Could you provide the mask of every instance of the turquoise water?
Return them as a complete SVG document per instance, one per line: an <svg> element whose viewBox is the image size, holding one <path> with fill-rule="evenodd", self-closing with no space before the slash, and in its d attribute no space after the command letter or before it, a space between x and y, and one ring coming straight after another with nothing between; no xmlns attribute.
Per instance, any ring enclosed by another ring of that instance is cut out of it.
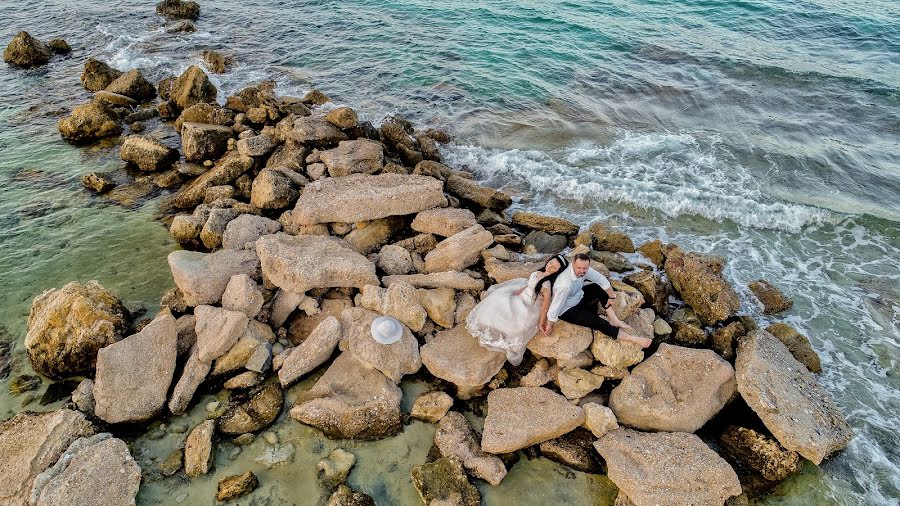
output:
<svg viewBox="0 0 900 506"><path fill-rule="evenodd" d="M456 139L444 154L452 164L472 169L480 178L517 196L516 206L566 216L584 223L598 218L611 220L638 239L663 238L690 248L722 254L730 259L726 273L741 294L743 309L763 322L784 320L808 334L827 369L821 379L849 417L857 437L841 455L786 482L766 503L889 504L900 498L899 412L900 258L900 4L888 1L632 2L515 2L205 1L196 34L165 34L151 4L136 2L0 3L0 40L6 41L22 28L43 39L64 35L76 51L36 70L0 69L0 324L20 343L31 297L70 280L99 279L131 307L153 310L161 293L171 285L164 256L175 247L163 227L153 222L155 196L125 207L89 196L77 180L86 171L119 169L115 149L71 147L60 140L54 125L63 110L88 97L77 79L86 56L97 56L122 69L137 66L157 80L198 62L203 49L217 49L237 57L230 72L213 78L225 93L261 79L275 79L283 94L300 94L315 86L376 122L388 114L401 113L419 125L445 127ZM794 309L777 319L762 316L745 283L758 278L770 279L796 301ZM607 485L584 479L557 481L560 473L548 473L547 489L562 490L562 484L588 496ZM524 483L541 466L533 462L513 469L511 483ZM4 381L0 405L7 414L22 409L20 398L8 398ZM486 494L486 502L499 503L516 497L508 490ZM373 483L370 469L354 471L360 486ZM28 372L18 344L14 374Z"/></svg>

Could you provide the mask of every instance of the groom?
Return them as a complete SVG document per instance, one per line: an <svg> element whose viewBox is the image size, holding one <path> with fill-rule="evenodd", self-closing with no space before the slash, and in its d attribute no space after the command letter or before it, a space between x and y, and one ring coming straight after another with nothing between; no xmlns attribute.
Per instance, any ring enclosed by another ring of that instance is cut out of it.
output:
<svg viewBox="0 0 900 506"><path fill-rule="evenodd" d="M580 253L575 255L569 267L559 274L553 285L552 300L545 316L539 323L540 329L547 336L552 335L553 323L560 319L566 322L600 331L611 337L635 343L645 348L651 344L651 339L634 336L621 329L631 328L619 319L612 308L613 301L617 296L607 278L590 267L590 259L586 254ZM599 316L597 310L598 301L605 306L609 322Z"/></svg>

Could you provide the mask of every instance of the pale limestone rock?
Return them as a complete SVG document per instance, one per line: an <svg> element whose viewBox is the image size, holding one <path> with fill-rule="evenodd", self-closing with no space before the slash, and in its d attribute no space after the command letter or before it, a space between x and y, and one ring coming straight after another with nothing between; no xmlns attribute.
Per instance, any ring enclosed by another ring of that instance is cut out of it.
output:
<svg viewBox="0 0 900 506"><path fill-rule="evenodd" d="M421 331L425 323L427 316L426 310L421 306L418 291L407 283L393 283L388 289L372 285L367 285L362 288L359 304L365 308L395 318L415 332Z"/></svg>
<svg viewBox="0 0 900 506"><path fill-rule="evenodd" d="M259 260L253 251L222 250L212 253L203 253L183 250L173 251L168 256L168 261L175 283L183 295L186 304L193 307L205 304L214 304L219 302L229 280L236 274L246 274L254 279L258 279L260 271Z"/></svg>
<svg viewBox="0 0 900 506"><path fill-rule="evenodd" d="M417 288L450 288L460 290L484 290L484 284L483 280L473 278L464 272L457 272L450 271L446 272L423 274L417 274L397 276L384 276L381 281L385 286L389 287L393 284L401 281L408 283Z"/></svg>
<svg viewBox="0 0 900 506"><path fill-rule="evenodd" d="M591 431L594 436L599 439L609 432L619 428L616 417L610 408L593 402L582 405L585 413L585 420L583 427Z"/></svg>
<svg viewBox="0 0 900 506"><path fill-rule="evenodd" d="M320 158L327 168L330 176L335 177L345 176L356 173L373 174L382 169L384 163L383 144L367 139L358 139L347 141L341 141L337 148L321 151Z"/></svg>
<svg viewBox="0 0 900 506"><path fill-rule="evenodd" d="M450 411L440 420L434 438L434 443L443 457L454 457L460 460L464 467L476 477L483 479L492 485L498 485L506 475L507 471L501 459L482 450L475 438L475 434L464 416L458 412Z"/></svg>
<svg viewBox="0 0 900 506"><path fill-rule="evenodd" d="M414 230L421 233L433 234L443 237L450 237L477 224L474 213L468 209L456 208L440 208L426 210L418 213L410 226Z"/></svg>
<svg viewBox="0 0 900 506"><path fill-rule="evenodd" d="M479 387L487 383L500 371L506 359L506 354L488 350L480 346L479 341L467 331L464 324L460 324L452 329L440 332L421 348L422 362L432 375L450 382L461 387Z"/></svg>
<svg viewBox="0 0 900 506"><path fill-rule="evenodd" d="M264 298L262 293L257 284L247 274L239 274L232 277L227 285L222 297L222 307L227 310L242 312L250 318L255 318L261 309L264 303Z"/></svg>
<svg viewBox="0 0 900 506"><path fill-rule="evenodd" d="M186 410L196 390L207 376L211 367L211 363L199 360L199 352L196 346L194 346L185 365L180 378L174 389L168 404L169 411L176 415L183 414Z"/></svg>
<svg viewBox="0 0 900 506"><path fill-rule="evenodd" d="M442 241L430 252L425 257L425 269L430 273L450 271L461 271L477 262L481 256L481 252L493 243L493 236L480 225L475 225Z"/></svg>
<svg viewBox="0 0 900 506"><path fill-rule="evenodd" d="M282 233L264 236L255 243L264 277L276 286L284 290L298 294L314 288L351 287L361 288L368 284L379 285L373 263L358 253L344 246L336 239L320 236L292 236Z"/></svg>
<svg viewBox="0 0 900 506"><path fill-rule="evenodd" d="M493 391L488 395L488 411L485 420L481 443L482 450L496 454L508 453L558 437L569 432L582 424L585 418L583 408L572 405L562 396L542 387L520 387L518 388L500 388Z"/></svg>
<svg viewBox="0 0 900 506"><path fill-rule="evenodd" d="M561 359L572 359L589 348L594 339L593 335L590 329L559 320L553 324L553 331L549 337L538 331L529 342L527 348L533 353L542 357Z"/></svg>
<svg viewBox="0 0 900 506"><path fill-rule="evenodd" d="M243 313L205 305L195 307L198 359L203 362L210 363L221 356L233 346L247 330L249 322L247 315Z"/></svg>
<svg viewBox="0 0 900 506"><path fill-rule="evenodd" d="M455 312L457 307L455 290L448 288L437 288L428 290L424 289L418 289L418 299L430 319L442 327L447 328L453 327L455 319Z"/></svg>
<svg viewBox="0 0 900 506"><path fill-rule="evenodd" d="M277 373L282 386L286 387L324 363L332 354L342 335L341 323L332 315L323 320L303 342L290 350L284 359L281 367Z"/></svg>
<svg viewBox="0 0 900 506"><path fill-rule="evenodd" d="M611 367L622 368L628 368L642 361L644 357L644 352L638 345L633 343L612 339L598 331L594 333L594 339L591 349L592 355L603 364Z"/></svg>
<svg viewBox="0 0 900 506"><path fill-rule="evenodd" d="M452 397L444 392L438 391L434 391L421 394L414 403L411 412L411 417L431 423L437 423L449 410L452 406L454 401Z"/></svg>
<svg viewBox="0 0 900 506"><path fill-rule="evenodd" d="M604 378L580 368L563 368L559 373L556 381L561 391L566 398L571 399L578 399L597 389L602 385Z"/></svg>
<svg viewBox="0 0 900 506"><path fill-rule="evenodd" d="M341 327L343 331L339 347L343 351L347 351L351 353L357 358L374 367L397 384L404 375L417 372L421 367L422 363L419 352L418 342L409 329L404 326L401 339L393 344L381 344L373 339L371 333L371 326L378 314L362 308L350 308L343 311L340 318Z"/></svg>

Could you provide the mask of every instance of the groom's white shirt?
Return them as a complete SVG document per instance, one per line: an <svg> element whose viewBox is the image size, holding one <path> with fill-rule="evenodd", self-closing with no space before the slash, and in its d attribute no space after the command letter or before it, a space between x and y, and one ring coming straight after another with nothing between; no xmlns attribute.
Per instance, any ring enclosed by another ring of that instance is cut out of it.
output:
<svg viewBox="0 0 900 506"><path fill-rule="evenodd" d="M595 283L605 290L611 286L607 278L592 268L589 268L585 276L579 278L574 274L574 263L568 266L557 278L554 282L552 300L547 312L547 319L552 322L556 322L561 314L578 304L581 300L583 296L583 285L585 281L590 281Z"/></svg>

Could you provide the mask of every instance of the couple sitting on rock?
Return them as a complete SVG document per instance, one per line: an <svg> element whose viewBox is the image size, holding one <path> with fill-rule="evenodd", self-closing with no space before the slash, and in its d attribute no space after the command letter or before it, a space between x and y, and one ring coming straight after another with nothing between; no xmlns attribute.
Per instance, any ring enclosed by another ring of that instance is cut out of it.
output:
<svg viewBox="0 0 900 506"><path fill-rule="evenodd" d="M561 255L556 255L549 260L542 269L532 273L528 279L522 278L513 279L493 286L488 290L488 295L473 309L467 318L467 328L472 335L478 338L482 346L489 349L506 353L508 361L516 366L521 363L528 343L539 331L548 336L552 333L554 322L560 319L566 322L600 331L611 337L637 344L645 349L651 344L652 340L627 333L631 328L616 316L613 305L616 294L607 278L590 267L590 259L586 254L580 253L574 256L571 264ZM598 303L604 305L608 321L598 315Z"/></svg>

